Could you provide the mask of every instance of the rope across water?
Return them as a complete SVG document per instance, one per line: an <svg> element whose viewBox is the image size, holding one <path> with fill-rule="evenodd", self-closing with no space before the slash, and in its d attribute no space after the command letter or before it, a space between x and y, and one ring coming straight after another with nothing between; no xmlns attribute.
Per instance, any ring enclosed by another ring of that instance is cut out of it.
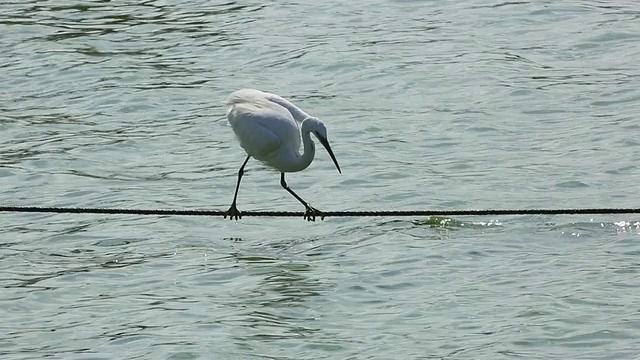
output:
<svg viewBox="0 0 640 360"><path fill-rule="evenodd" d="M640 208L574 208L572 209L496 209L474 210L392 210L374 211L322 211L322 217L382 217L431 216L464 216L537 215L574 214L625 214L640 213ZM224 216L226 212L219 210L190 210L168 209L141 209L107 208L51 207L7 206L0 206L0 212L45 213L99 214L157 215L186 216ZM302 217L305 212L275 211L242 211L242 217Z"/></svg>

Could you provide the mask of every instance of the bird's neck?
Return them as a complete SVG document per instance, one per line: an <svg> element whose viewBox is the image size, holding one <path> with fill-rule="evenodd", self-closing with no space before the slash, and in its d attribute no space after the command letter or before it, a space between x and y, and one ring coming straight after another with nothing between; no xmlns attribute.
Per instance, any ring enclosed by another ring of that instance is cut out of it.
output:
<svg viewBox="0 0 640 360"><path fill-rule="evenodd" d="M266 99L272 102L282 106L288 110L292 115L296 121L301 122L305 119L311 116L296 106L292 103L276 94L268 93L264 92Z"/></svg>
<svg viewBox="0 0 640 360"><path fill-rule="evenodd" d="M314 158L315 154L315 145L310 135L310 131L303 131L302 133L303 151L298 158L295 167L296 169L292 171L300 171L306 169L310 165Z"/></svg>

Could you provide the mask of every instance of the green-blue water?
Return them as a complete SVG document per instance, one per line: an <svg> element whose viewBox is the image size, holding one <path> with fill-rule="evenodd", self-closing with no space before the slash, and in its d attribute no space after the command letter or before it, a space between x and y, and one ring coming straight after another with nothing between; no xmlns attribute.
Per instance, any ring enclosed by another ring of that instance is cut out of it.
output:
<svg viewBox="0 0 640 360"><path fill-rule="evenodd" d="M308 170L287 176L289 185L319 210L639 207L640 184L640 6L631 1L366 1L362 2L74 1L17 1L0 3L0 205L202 209L226 210L231 202L238 168L245 156L226 121L224 101L231 91L248 86L278 93L324 121L343 173L339 175L322 149ZM640 219L639 215L459 217L445 222L420 218L331 218L311 224L296 218L244 218L238 223L220 218L2 213L0 235L0 355L4 359L628 359L640 357ZM240 192L239 210L303 210L280 186L278 174L250 161Z"/></svg>

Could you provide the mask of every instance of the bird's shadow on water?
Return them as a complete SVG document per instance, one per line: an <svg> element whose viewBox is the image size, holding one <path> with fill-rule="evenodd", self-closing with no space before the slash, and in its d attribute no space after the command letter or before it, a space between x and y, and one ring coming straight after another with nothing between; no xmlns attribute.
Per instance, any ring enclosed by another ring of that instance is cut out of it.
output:
<svg viewBox="0 0 640 360"><path fill-rule="evenodd" d="M231 241L232 250L225 262L233 263L232 267L243 273L244 286L233 290L233 298L226 299L228 306L232 309L231 314L219 322L230 329L235 345L243 349L252 349L263 346L265 342L283 341L296 342L300 346L306 343L308 338L312 336L319 341L324 338L327 343L337 342L337 338L332 332L322 329L311 314L314 302L334 287L333 283L316 261L305 256L306 250L315 247L316 238L290 238L250 239L240 240L227 238L223 241Z"/></svg>

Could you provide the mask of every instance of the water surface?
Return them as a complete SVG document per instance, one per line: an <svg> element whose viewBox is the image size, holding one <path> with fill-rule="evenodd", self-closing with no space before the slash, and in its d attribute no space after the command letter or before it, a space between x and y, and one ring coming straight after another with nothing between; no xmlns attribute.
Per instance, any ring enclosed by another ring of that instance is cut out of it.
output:
<svg viewBox="0 0 640 360"><path fill-rule="evenodd" d="M202 209L227 209L233 194L236 172L245 156L226 122L224 100L231 91L248 86L282 94L325 122L343 174L339 175L322 149L308 170L287 176L290 186L319 210L638 207L640 76L640 7L632 2L588 1L476 1L256 2L180 1L112 2L4 1L0 10L0 200L3 205ZM0 353L4 359L210 359L517 359L628 359L640 356L639 218L635 215L462 217L443 223L423 218L330 218L312 224L299 219L244 218L237 222L217 218L195 217L4 213L0 237ZM280 186L278 174L250 161L239 197L240 210L303 210Z"/></svg>

